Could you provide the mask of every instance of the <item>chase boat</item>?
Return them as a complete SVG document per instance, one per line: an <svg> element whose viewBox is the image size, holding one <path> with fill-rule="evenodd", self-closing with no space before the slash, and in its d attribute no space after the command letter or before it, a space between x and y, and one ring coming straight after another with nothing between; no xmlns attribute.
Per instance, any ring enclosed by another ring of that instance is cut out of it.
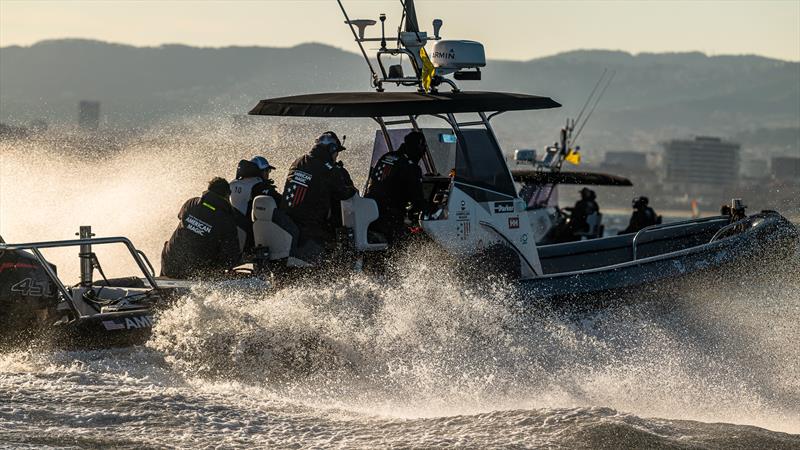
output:
<svg viewBox="0 0 800 450"><path fill-rule="evenodd" d="M374 92L322 93L261 100L249 113L262 116L372 119L377 124L371 157L371 169L382 155L399 147L404 135L413 130L423 132L430 148L421 161L424 190L432 213L419 216L417 224L427 238L456 260L510 277L537 299L588 301L588 297L614 295L697 272L730 266L749 267L793 255L798 243L798 229L777 212L765 211L748 216L741 199L733 199L729 215L654 225L632 234L550 245L536 245L541 233L528 203L530 199L521 197L514 180L543 185L568 182L569 176L554 162L548 171L514 174L509 167L490 121L506 112L556 108L562 106L550 98L526 94L461 90L457 81L479 81L486 62L483 47L479 42L441 39L442 20L433 20L433 37L419 30L413 1L407 0L404 4L404 24L397 36L364 37L366 28L378 22L369 19L351 20L342 6L345 19L369 66ZM357 196L342 203L342 222L347 229L360 268L364 259L381 258L387 245L369 240L368 225L379 216L375 201ZM284 266L289 244L278 240L280 233L270 222L271 199L257 198L253 216L257 244L268 250L270 264ZM594 178L598 184L630 185L624 178L598 174L583 174L581 179ZM365 42L381 42L374 64L366 55ZM402 64L387 65L387 60L406 57L410 65L409 76ZM553 156L555 162L567 155L568 141ZM415 91L386 91L390 85L414 87ZM380 15L382 31L386 19ZM562 141L570 136L562 131Z"/></svg>
<svg viewBox="0 0 800 450"><path fill-rule="evenodd" d="M500 92L462 91L456 81L479 80L485 57L481 43L443 39L439 36L442 20L435 20L433 37L418 29L413 0L404 1L404 25L389 48L385 33L376 38L365 38L365 28L378 23L373 20L351 20L341 8L371 70L374 92L322 93L261 100L249 113L261 116L371 119L377 124L371 157L371 167L385 153L397 148L408 131L419 130L426 136L429 150L420 161L429 213L419 216L413 224L427 240L454 261L480 268L483 276L496 273L522 289L529 304L592 303L599 298L613 298L697 273L729 267L750 269L790 257L797 250L798 229L778 213L770 210L747 216L741 200L734 200L729 215L651 226L633 234L549 245L537 245L535 221L514 183L514 179L490 121L506 112L555 108L561 106L549 97ZM145 255L124 237L94 239L86 226L77 240L13 244L1 243L0 303L4 311L24 311L3 316L19 330L41 329L74 339L84 345L124 345L142 342L149 334L157 310L192 286L190 282L158 278ZM269 196L256 197L252 214L256 247L253 276L291 279L292 272L315 270L290 254L293 236L271 220L276 204ZM341 204L342 232L337 234L341 255L356 272L387 256L387 244L373 239L368 226L379 217L376 203L357 194ZM93 281L94 270L101 269L91 245L124 244L142 273L129 279ZM43 248L79 246L81 283L67 287L39 251ZM380 42L375 67L364 51L364 42ZM414 90L386 92L389 85L408 86ZM386 65L386 61L404 56L408 64Z"/></svg>

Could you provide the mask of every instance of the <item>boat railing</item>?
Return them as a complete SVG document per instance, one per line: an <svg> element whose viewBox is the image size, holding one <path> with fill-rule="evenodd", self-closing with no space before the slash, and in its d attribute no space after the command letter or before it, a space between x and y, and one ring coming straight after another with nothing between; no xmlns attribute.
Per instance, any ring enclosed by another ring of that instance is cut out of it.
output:
<svg viewBox="0 0 800 450"><path fill-rule="evenodd" d="M655 224L643 228L637 232L632 240L632 260L634 261L638 259L637 250L637 246L640 237L652 231L656 230L660 231L668 229L689 226L701 223L709 222L717 220L728 220L724 217L720 216L713 216L699 219L692 219L681 221L662 224Z"/></svg>
<svg viewBox="0 0 800 450"><path fill-rule="evenodd" d="M48 276L62 294L69 307L78 318L82 316L73 301L70 289L61 281L43 255L41 249L112 244L124 244L152 289L159 289L155 277L155 270L147 257L141 251L137 249L129 239L124 237L106 237L104 238L87 238L67 240L24 243L15 244L7 243L0 243L0 252L8 250L27 250L31 251Z"/></svg>

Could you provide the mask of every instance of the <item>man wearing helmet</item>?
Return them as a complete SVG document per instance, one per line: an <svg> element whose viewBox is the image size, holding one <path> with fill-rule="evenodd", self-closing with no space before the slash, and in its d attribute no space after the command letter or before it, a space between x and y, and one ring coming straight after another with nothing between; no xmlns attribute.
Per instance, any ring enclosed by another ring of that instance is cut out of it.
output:
<svg viewBox="0 0 800 450"><path fill-rule="evenodd" d="M372 228L385 236L390 244L403 236L405 228L405 220L407 216L417 214L425 209L425 201L422 182L422 173L419 163L421 158L427 150L427 143L422 132L412 131L405 136L404 141L396 151L388 152L379 159L371 171L365 197L374 199L378 205L379 211L379 219L374 222Z"/></svg>
<svg viewBox="0 0 800 450"><path fill-rule="evenodd" d="M631 217L627 228L619 232L619 234L635 233L648 226L655 225L661 223L661 217L656 215L654 209L648 206L649 200L647 197L641 196L633 199L632 206L634 210Z"/></svg>
<svg viewBox="0 0 800 450"><path fill-rule="evenodd" d="M567 207L566 210L571 212L568 225L569 233L569 240L580 240L580 233L584 233L591 230L588 221L588 217L599 212L599 206L596 201L596 193L592 190L585 187L579 191L581 199L575 203L574 207Z"/></svg>
<svg viewBox="0 0 800 450"><path fill-rule="evenodd" d="M249 160L241 160L237 166L236 177L230 184L231 193L230 197L232 206L241 213L237 221L239 232L240 246L245 251L251 250L254 245L253 232L251 216L253 201L258 195L267 195L275 199L276 205L280 205L282 196L277 190L273 180L269 176L274 167L262 156L256 156Z"/></svg>
<svg viewBox="0 0 800 450"><path fill-rule="evenodd" d="M331 222L336 220L335 213L338 209L338 203L351 197L357 193L349 174L342 164L337 162L338 154L345 149L337 135L330 130L319 136L310 152L294 161L290 167L285 184L281 207L300 229L300 245L314 250L308 250L314 256L321 254L325 244L333 240L334 232Z"/></svg>

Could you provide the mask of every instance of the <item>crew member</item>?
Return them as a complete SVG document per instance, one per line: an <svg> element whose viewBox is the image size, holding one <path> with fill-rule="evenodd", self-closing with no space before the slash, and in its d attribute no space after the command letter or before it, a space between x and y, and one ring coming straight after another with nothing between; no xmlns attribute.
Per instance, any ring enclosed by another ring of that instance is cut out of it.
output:
<svg viewBox="0 0 800 450"><path fill-rule="evenodd" d="M565 209L571 212L570 219L568 225L569 233L573 240L580 239L581 233L585 233L591 231L590 226L587 220L590 215L599 213L599 206L596 201L596 193L592 190L585 187L580 191L581 199L575 203L574 207Z"/></svg>
<svg viewBox="0 0 800 450"><path fill-rule="evenodd" d="M338 202L348 199L357 193L349 174L342 164L337 162L338 154L345 149L337 135L331 130L319 136L310 152L294 161L289 170L285 185L281 207L299 228L300 234L300 245L303 249L302 260L316 259L323 253L325 244L333 241L336 217L332 217L331 211L339 211Z"/></svg>
<svg viewBox="0 0 800 450"><path fill-rule="evenodd" d="M209 182L208 189L201 196L190 199L184 203L178 216L180 223L164 247L161 262L161 275L179 279L208 277L220 277L225 270L230 269L240 262L241 254L238 240L234 209L228 200L231 193L229 183L224 178L216 177Z"/></svg>
<svg viewBox="0 0 800 450"><path fill-rule="evenodd" d="M425 201L422 182L422 172L418 162L427 150L427 143L422 132L412 131L405 136L404 141L396 151L388 152L377 161L371 173L365 196L376 201L379 211L379 217L373 224L372 228L383 235L390 244L402 237L406 229L405 222L407 215L413 215L425 210Z"/></svg>
<svg viewBox="0 0 800 450"><path fill-rule="evenodd" d="M274 181L270 178L270 174L274 167L262 156L256 156L249 160L241 160L237 166L236 179L230 183L231 193L230 197L232 206L241 214L238 218L240 248L247 252L254 247L253 228L251 214L254 200L256 196L265 195L271 196L279 207L282 197L275 187Z"/></svg>
<svg viewBox="0 0 800 450"><path fill-rule="evenodd" d="M628 227L617 234L635 233L646 227L660 223L660 216L657 216L653 208L648 206L649 200L646 196L641 196L633 199L632 206L634 210L630 219Z"/></svg>

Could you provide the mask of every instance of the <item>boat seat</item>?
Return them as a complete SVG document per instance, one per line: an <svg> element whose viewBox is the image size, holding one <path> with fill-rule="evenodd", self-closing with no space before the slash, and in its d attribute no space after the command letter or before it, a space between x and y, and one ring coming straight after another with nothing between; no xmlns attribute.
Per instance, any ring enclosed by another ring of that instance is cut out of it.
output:
<svg viewBox="0 0 800 450"><path fill-rule="evenodd" d="M269 251L269 260L278 260L290 257L293 238L291 234L285 230L273 221L273 215L277 207L275 201L272 197L265 195L261 195L254 198L252 214L254 238L255 247L266 247Z"/></svg>
<svg viewBox="0 0 800 450"><path fill-rule="evenodd" d="M379 251L387 249L387 243L370 243L368 240L368 228L370 224L376 220L379 216L377 204L375 200L362 197L357 193L349 199L341 201L341 206L342 222L343 226L352 230L354 235L355 247L357 251Z"/></svg>
<svg viewBox="0 0 800 450"><path fill-rule="evenodd" d="M588 215L586 221L589 227L588 231L575 233L576 236L587 237L585 238L591 239L595 238L602 237L603 232L602 219L602 214L598 212L593 213Z"/></svg>

